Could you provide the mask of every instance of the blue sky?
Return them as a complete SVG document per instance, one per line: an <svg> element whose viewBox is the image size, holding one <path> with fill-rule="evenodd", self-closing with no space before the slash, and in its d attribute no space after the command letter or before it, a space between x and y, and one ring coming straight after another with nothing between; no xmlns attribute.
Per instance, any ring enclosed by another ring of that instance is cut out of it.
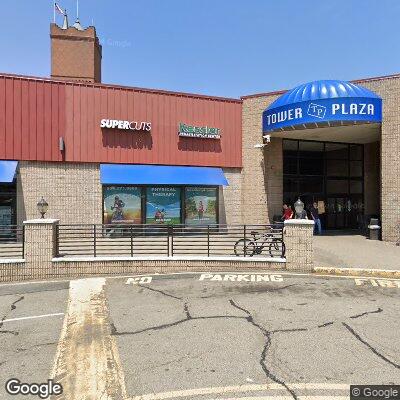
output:
<svg viewBox="0 0 400 400"><path fill-rule="evenodd" d="M400 0L124 0L79 0L81 25L87 26L94 22L103 46L103 82L143 87L234 97L249 94L290 88L298 84L317 79L341 79L348 80L400 72ZM52 0L1 0L0 49L0 72L49 77L50 67L49 23L53 20ZM68 11L70 22L74 23L76 0L59 0L59 4ZM56 19L60 25L62 17Z"/></svg>

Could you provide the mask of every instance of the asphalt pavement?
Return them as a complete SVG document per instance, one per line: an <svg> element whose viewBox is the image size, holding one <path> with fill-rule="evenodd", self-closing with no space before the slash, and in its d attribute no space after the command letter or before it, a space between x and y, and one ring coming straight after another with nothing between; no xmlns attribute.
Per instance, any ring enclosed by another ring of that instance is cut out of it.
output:
<svg viewBox="0 0 400 400"><path fill-rule="evenodd" d="M258 399L270 397L296 399L317 397L348 398L350 384L400 384L400 341L399 336L400 294L400 280L341 277L322 277L279 273L218 273L135 276L120 278L96 278L71 281L0 286L0 339L2 343L0 350L0 399L27 398L7 395L3 384L12 376L26 382L43 382L52 377L64 387L63 399L131 399L140 400L185 399Z"/></svg>

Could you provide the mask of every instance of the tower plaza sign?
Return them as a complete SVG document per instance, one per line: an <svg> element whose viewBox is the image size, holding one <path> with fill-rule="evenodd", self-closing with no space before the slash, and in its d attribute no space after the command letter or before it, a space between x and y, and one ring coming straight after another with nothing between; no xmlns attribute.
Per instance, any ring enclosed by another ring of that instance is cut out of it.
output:
<svg viewBox="0 0 400 400"><path fill-rule="evenodd" d="M341 99L329 99L315 100L273 108L269 108L263 112L263 131L266 132L286 127L304 124L339 121L351 121L380 122L382 118L381 105L381 100L372 98L366 99L343 98Z"/></svg>

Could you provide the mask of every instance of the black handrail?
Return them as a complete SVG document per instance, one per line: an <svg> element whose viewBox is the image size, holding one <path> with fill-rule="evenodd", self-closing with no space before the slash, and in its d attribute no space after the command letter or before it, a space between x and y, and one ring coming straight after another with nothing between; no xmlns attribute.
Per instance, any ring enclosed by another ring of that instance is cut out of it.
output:
<svg viewBox="0 0 400 400"><path fill-rule="evenodd" d="M189 255L209 257L218 256L265 257L283 257L285 250L283 239L283 226L275 224L239 225L215 224L191 226L187 225L102 224L78 224L74 225L59 225L56 230L57 238L57 255L62 256L131 256L180 256Z"/></svg>
<svg viewBox="0 0 400 400"><path fill-rule="evenodd" d="M25 231L24 226L14 225L0 225L0 259L23 259L25 252Z"/></svg>

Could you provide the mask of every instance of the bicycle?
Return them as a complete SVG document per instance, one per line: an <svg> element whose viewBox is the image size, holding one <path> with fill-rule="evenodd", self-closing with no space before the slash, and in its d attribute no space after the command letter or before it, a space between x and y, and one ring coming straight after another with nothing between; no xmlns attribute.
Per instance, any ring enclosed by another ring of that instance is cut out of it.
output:
<svg viewBox="0 0 400 400"><path fill-rule="evenodd" d="M398 237L396 243L395 242L396 246L400 246L400 222L397 226L397 228L398 234L397 232Z"/></svg>
<svg viewBox="0 0 400 400"><path fill-rule="evenodd" d="M274 236L273 232L262 233L255 231L251 231L250 234L253 238L253 239L244 238L237 241L234 246L234 251L236 256L252 256L260 254L263 252L264 248L268 246L268 250L271 257L283 257L285 254L285 244L282 239Z"/></svg>

